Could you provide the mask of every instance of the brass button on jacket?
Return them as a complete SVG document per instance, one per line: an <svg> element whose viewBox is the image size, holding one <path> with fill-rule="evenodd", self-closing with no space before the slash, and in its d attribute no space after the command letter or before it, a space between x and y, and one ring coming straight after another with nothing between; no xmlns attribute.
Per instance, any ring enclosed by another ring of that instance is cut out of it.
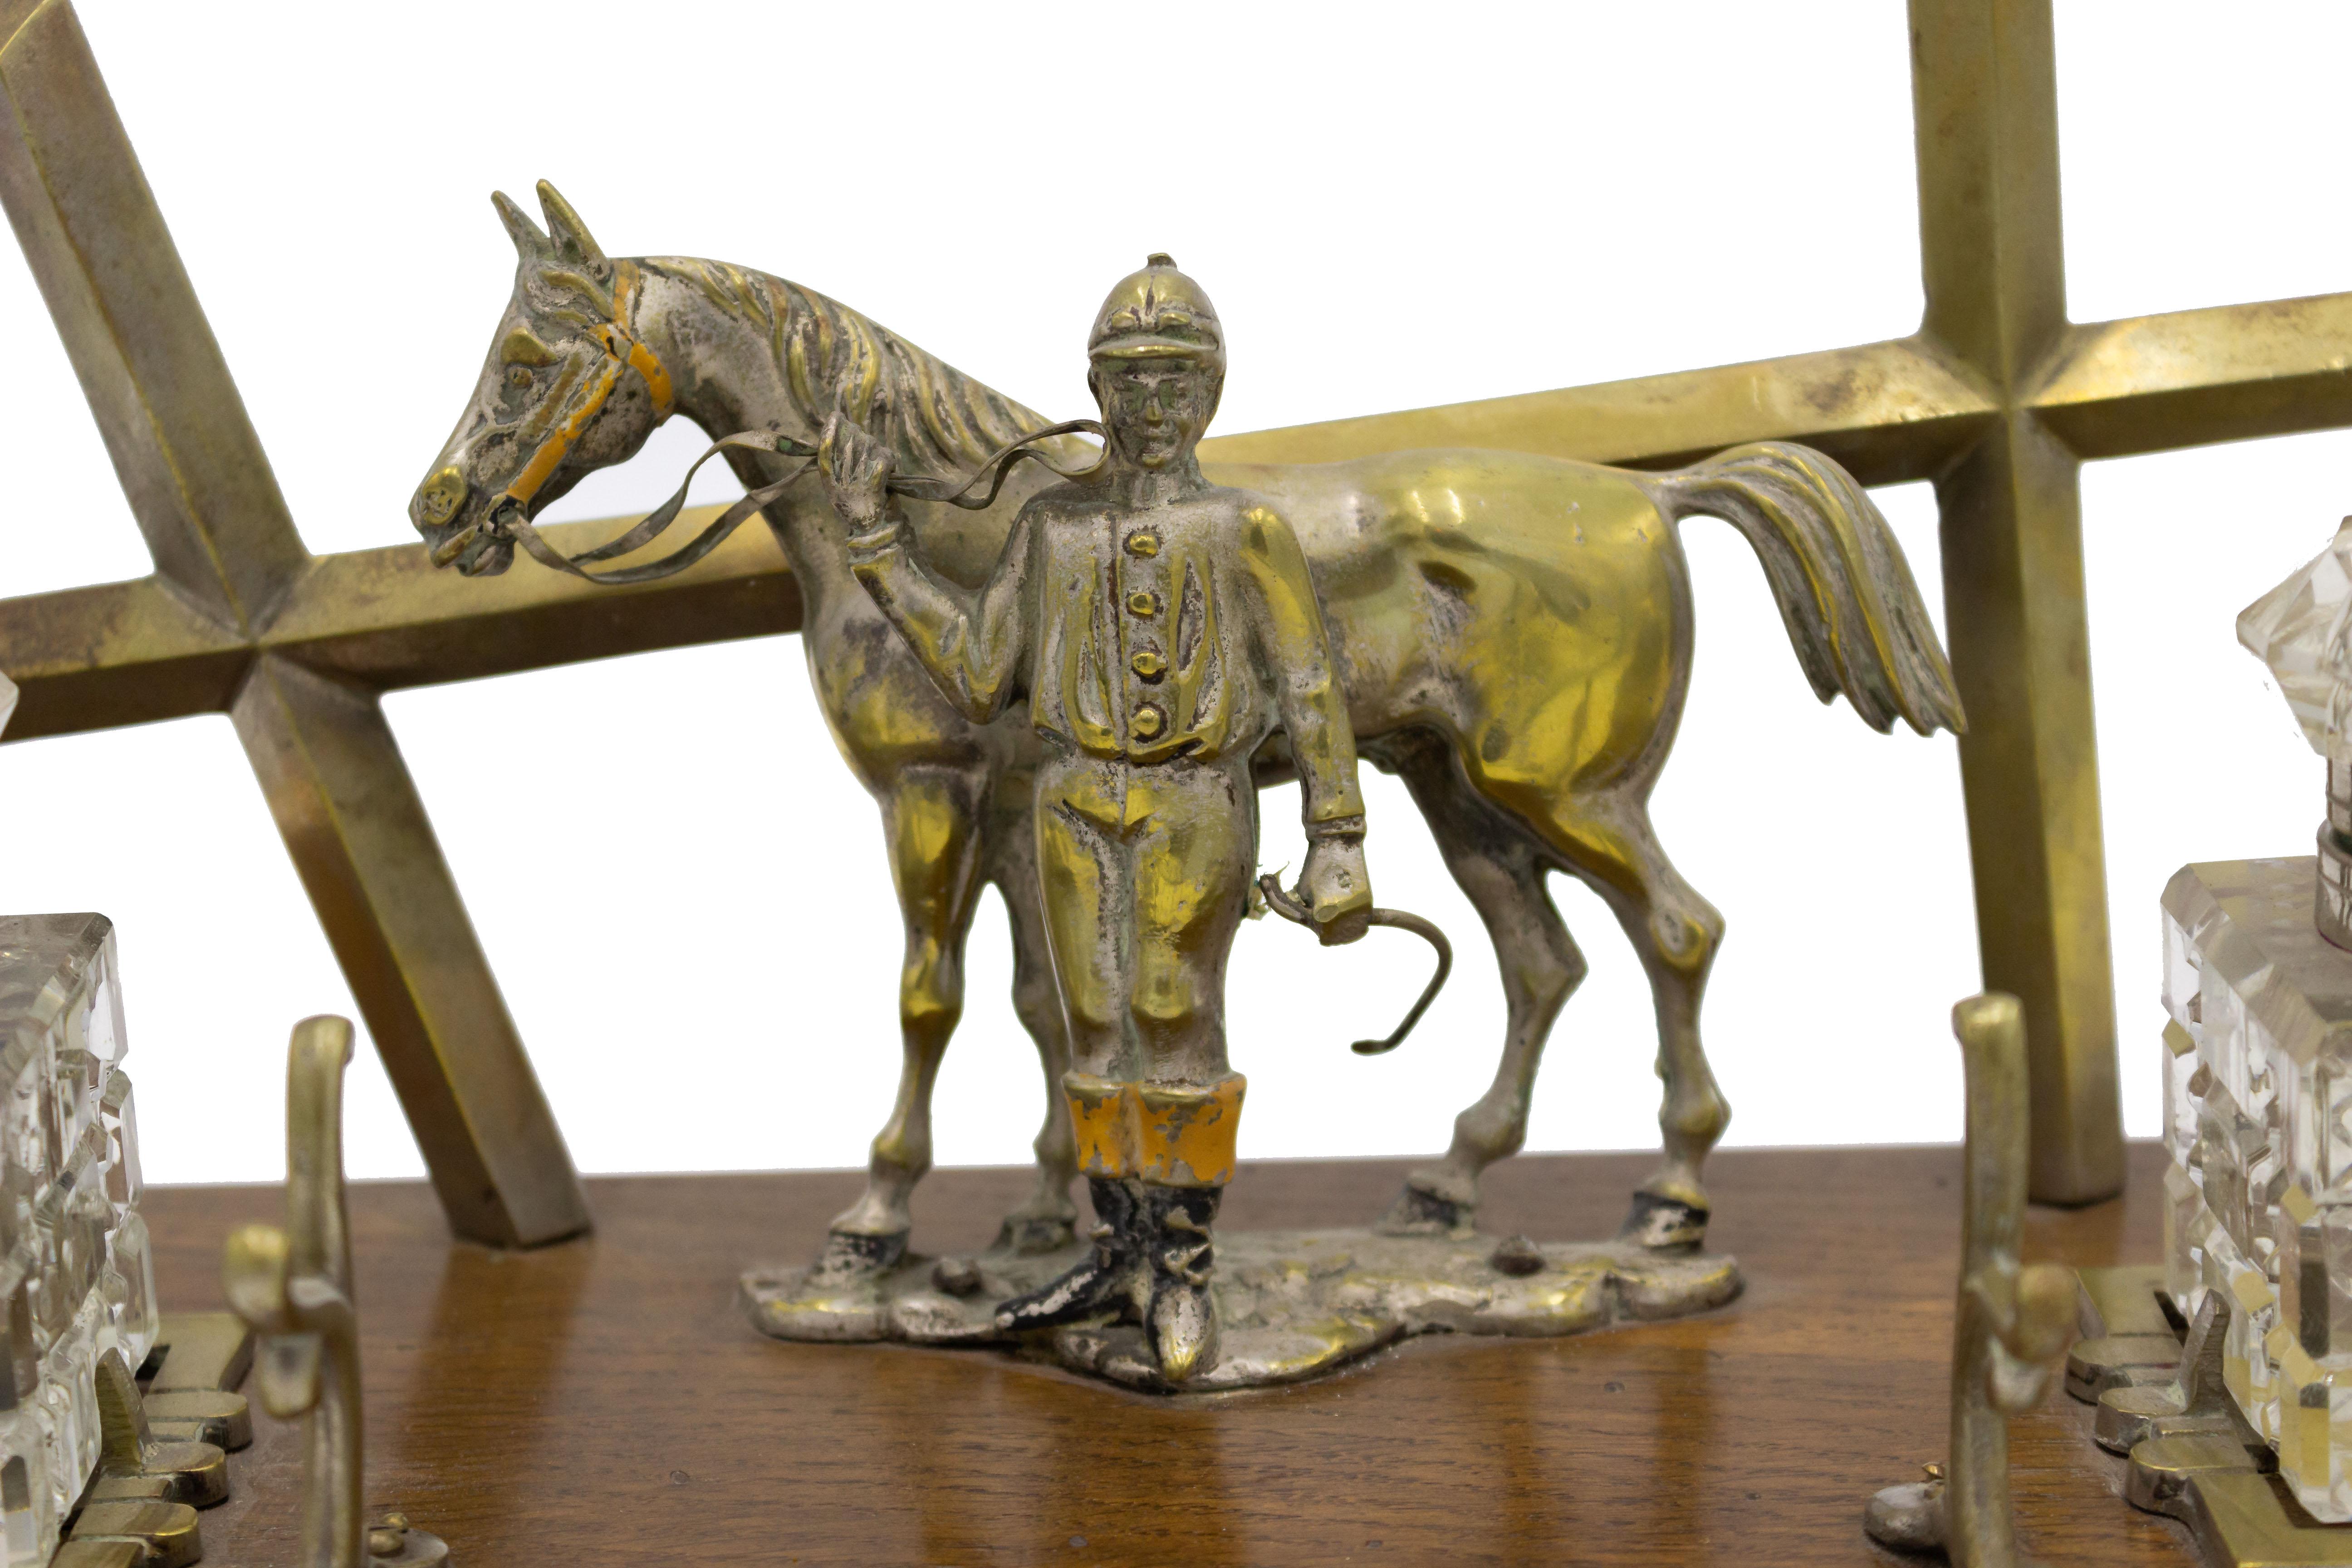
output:
<svg viewBox="0 0 2352 1568"><path fill-rule="evenodd" d="M1047 491L1022 510L993 574L976 603L929 577L898 535L854 566L958 710L983 723L1025 695L1034 729L1085 756L1150 766L1181 756L1200 763L1253 752L1277 723L1287 732L1309 820L1321 821L1363 812L1344 690L1334 670L1312 581L1295 536L1277 513L1254 503L1229 513L1221 505L1161 509L1142 519L1108 511L1093 497L1055 498ZM1128 542L1148 531L1155 542L1151 558L1135 556ZM1158 676L1142 675L1139 654L1158 660Z"/></svg>
<svg viewBox="0 0 2352 1568"><path fill-rule="evenodd" d="M1142 558L1156 557L1160 548L1160 539L1157 533L1148 529L1130 534L1125 542L1125 548L1132 555Z"/></svg>
<svg viewBox="0 0 2352 1568"><path fill-rule="evenodd" d="M1165 673L1167 667L1165 659L1156 651L1148 648L1136 651L1130 661L1130 668L1138 677L1147 681L1156 681Z"/></svg>

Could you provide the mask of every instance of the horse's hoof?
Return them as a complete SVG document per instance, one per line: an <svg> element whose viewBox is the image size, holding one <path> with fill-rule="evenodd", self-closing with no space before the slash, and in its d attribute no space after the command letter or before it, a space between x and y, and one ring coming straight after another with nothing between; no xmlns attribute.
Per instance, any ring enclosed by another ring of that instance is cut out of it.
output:
<svg viewBox="0 0 2352 1568"><path fill-rule="evenodd" d="M1444 1198L1408 1183L1388 1213L1374 1227L1378 1235L1464 1237L1474 1232L1475 1206Z"/></svg>
<svg viewBox="0 0 2352 1568"><path fill-rule="evenodd" d="M1062 1250L1073 1245L1076 1238L1072 1216L1009 1215L1003 1222L993 1250L1025 1257L1043 1256Z"/></svg>
<svg viewBox="0 0 2352 1568"><path fill-rule="evenodd" d="M879 1276L898 1266L907 1253L908 1232L873 1236L830 1230L824 1247L807 1277L808 1286L826 1289L836 1288Z"/></svg>
<svg viewBox="0 0 2352 1568"><path fill-rule="evenodd" d="M1629 1215L1619 1233L1621 1238L1654 1251L1695 1251L1703 1244L1711 1211L1677 1200L1643 1192L1634 1193Z"/></svg>

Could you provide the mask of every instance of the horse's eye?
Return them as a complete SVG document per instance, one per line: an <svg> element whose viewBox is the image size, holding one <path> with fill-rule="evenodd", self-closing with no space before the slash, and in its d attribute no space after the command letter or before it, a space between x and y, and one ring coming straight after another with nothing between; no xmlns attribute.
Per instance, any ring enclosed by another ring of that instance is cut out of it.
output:
<svg viewBox="0 0 2352 1568"><path fill-rule="evenodd" d="M505 378L509 388L518 392L526 390L530 386L532 378L529 368L519 363L509 367Z"/></svg>

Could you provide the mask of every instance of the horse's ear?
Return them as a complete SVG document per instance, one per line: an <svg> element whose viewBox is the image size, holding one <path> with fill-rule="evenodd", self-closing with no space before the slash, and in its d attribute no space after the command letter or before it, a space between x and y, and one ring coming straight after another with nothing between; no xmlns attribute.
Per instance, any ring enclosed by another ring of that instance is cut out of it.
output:
<svg viewBox="0 0 2352 1568"><path fill-rule="evenodd" d="M611 262L588 230L576 211L548 181L538 182L537 189L547 221L550 236L559 256L578 265L601 282L611 276Z"/></svg>
<svg viewBox="0 0 2352 1568"><path fill-rule="evenodd" d="M549 258L553 253L552 242L526 212L502 192L494 191L491 198L500 218L521 257L525 261Z"/></svg>

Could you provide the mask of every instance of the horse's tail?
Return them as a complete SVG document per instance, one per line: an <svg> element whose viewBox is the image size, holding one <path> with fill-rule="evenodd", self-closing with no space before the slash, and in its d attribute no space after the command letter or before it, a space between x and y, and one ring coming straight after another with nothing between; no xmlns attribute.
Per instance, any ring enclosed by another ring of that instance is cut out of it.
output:
<svg viewBox="0 0 2352 1568"><path fill-rule="evenodd" d="M1883 733L1898 715L1923 735L1939 727L1960 732L1966 724L1950 670L1905 557L1883 515L1852 475L1821 452L1789 443L1767 442L1738 446L1690 468L1658 476L1654 481L1660 503L1671 519L1703 513L1727 521L1747 539L1760 560L1802 668L1822 702L1843 690L1861 718Z"/></svg>

